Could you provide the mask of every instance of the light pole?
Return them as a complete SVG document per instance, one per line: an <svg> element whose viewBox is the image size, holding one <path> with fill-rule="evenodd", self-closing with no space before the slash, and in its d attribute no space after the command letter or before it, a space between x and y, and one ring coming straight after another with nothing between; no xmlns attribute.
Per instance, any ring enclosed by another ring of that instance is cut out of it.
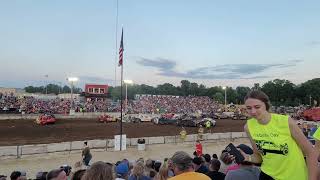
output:
<svg viewBox="0 0 320 180"><path fill-rule="evenodd" d="M131 80L124 80L123 82L125 83L126 87L126 96L125 94L126 98L125 96L126 100L125 98L126 104L126 111L128 106L128 102L127 89L127 85L129 84L133 84L133 81Z"/></svg>
<svg viewBox="0 0 320 180"><path fill-rule="evenodd" d="M47 78L48 80L48 75L45 75L46 79L46 88L45 86L46 90L46 96L47 94L47 90L48 82Z"/></svg>
<svg viewBox="0 0 320 180"><path fill-rule="evenodd" d="M310 108L312 106L311 103L312 96L310 94L309 99Z"/></svg>
<svg viewBox="0 0 320 180"><path fill-rule="evenodd" d="M223 87L221 88L223 88L225 92L224 98L225 104L224 102L225 106L225 112L226 110L227 101L227 97L226 93L227 87L225 86Z"/></svg>
<svg viewBox="0 0 320 180"><path fill-rule="evenodd" d="M70 81L71 87L71 101L70 110L70 114L73 114L74 112L74 104L73 93L73 89L74 83L78 81L79 79L76 77L68 77L67 79L69 83Z"/></svg>

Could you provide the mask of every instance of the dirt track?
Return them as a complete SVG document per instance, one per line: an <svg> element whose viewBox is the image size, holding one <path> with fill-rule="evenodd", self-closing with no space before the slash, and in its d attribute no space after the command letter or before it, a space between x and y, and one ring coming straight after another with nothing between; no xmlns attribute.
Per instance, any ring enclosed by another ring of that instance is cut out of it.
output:
<svg viewBox="0 0 320 180"><path fill-rule="evenodd" d="M70 141L106 138L113 138L114 134L119 134L119 123L109 123L107 124L99 123L94 119L83 119L79 120L71 119L69 120L57 120L57 123L52 125L42 126L36 124L31 120L8 120L0 121L0 146L48 143ZM127 135L128 138L137 137L143 137L171 135L178 135L181 129L182 128L172 125L155 125L151 123L142 123L138 124L130 123L123 123L123 133ZM236 120L217 120L217 125L213 128L212 132L238 132L243 131L243 127L246 121ZM186 128L188 134L197 133L198 128Z"/></svg>

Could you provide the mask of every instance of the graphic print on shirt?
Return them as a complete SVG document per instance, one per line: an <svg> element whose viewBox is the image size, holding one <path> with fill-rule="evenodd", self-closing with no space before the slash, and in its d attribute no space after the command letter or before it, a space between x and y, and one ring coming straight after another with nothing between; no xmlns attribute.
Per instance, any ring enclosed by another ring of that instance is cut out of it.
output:
<svg viewBox="0 0 320 180"><path fill-rule="evenodd" d="M289 152L288 144L287 143L281 144L275 144L274 142L262 140L255 140L256 144L257 147L259 151L262 155L266 155L268 153L278 154L287 156Z"/></svg>

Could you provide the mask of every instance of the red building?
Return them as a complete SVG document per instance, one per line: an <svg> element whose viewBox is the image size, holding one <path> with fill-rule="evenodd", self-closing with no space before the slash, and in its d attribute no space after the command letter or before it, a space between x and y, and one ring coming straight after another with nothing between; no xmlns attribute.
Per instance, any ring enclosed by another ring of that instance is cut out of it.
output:
<svg viewBox="0 0 320 180"><path fill-rule="evenodd" d="M87 101L94 100L103 100L107 98L108 92L108 85L91 84L86 84L85 87L85 91L84 95Z"/></svg>

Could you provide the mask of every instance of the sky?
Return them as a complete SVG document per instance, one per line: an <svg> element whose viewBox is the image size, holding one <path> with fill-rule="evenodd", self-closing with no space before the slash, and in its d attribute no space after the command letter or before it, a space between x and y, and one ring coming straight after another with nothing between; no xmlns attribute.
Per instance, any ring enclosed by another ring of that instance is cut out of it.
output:
<svg viewBox="0 0 320 180"><path fill-rule="evenodd" d="M121 31L122 26L124 30L124 79L130 79L137 84L146 84L154 86L168 82L177 86L184 79L211 87L212 86L251 86L255 83L261 84L277 78L289 80L296 84L319 77L320 57L320 1L313 0L307 1L272 0L268 1L242 0L238 1L192 0L117 0L40 0L0 0L0 87L9 87L22 88L29 85L38 86L53 83L63 85L68 84L66 77L78 77L79 81L76 86L83 88L84 84L91 83L108 84L112 86L119 85L121 70L117 65ZM118 22L117 19L117 1L118 3Z"/></svg>

